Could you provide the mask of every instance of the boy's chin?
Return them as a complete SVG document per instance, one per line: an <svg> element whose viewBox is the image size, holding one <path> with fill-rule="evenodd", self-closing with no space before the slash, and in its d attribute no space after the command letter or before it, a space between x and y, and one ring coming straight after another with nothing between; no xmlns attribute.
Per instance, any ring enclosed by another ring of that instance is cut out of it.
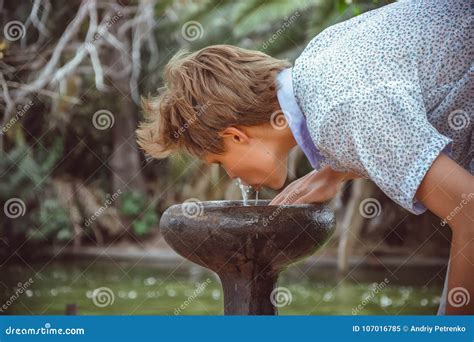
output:
<svg viewBox="0 0 474 342"><path fill-rule="evenodd" d="M269 184L266 186L272 189L277 191L282 189L285 183L286 178L281 178L283 179L277 179L272 182L272 184Z"/></svg>

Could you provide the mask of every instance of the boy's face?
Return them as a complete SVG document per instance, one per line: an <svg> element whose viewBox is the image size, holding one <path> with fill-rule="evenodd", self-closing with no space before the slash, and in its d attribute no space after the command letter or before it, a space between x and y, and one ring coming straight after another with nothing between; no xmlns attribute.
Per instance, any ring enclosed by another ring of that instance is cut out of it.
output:
<svg viewBox="0 0 474 342"><path fill-rule="evenodd" d="M258 126L240 128L234 127L230 127L226 129L220 134L223 139L225 147L225 152L221 154L208 153L203 159L209 163L217 163L221 164L231 178L240 178L242 182L257 189L264 186L277 190L283 186L287 176L287 161L289 149L287 147L288 143L282 140L281 132L274 132L272 128Z"/></svg>

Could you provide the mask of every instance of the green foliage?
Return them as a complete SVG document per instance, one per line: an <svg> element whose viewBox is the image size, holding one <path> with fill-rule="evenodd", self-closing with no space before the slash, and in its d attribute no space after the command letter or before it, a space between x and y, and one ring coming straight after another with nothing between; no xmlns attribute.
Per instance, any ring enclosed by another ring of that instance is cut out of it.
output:
<svg viewBox="0 0 474 342"><path fill-rule="evenodd" d="M298 0L299 1L273 1L254 1L253 6L248 6L252 3L243 1L239 3L246 5L236 18L236 25L234 31L235 35L240 38L257 31L266 27L271 29L271 26L262 24L265 23L280 23L287 19L296 13L301 15L311 4L311 2Z"/></svg>
<svg viewBox="0 0 474 342"><path fill-rule="evenodd" d="M8 152L0 151L0 173L2 176L2 182L0 182L0 200L5 201L12 197L16 197L21 198L25 201L31 199L47 185L56 162L61 157L63 150L63 145L62 140L58 137L52 144L47 151L42 147L31 148L23 144L18 144Z"/></svg>
<svg viewBox="0 0 474 342"><path fill-rule="evenodd" d="M0 173L2 177L0 184L0 203L4 206L7 201L14 199L18 209L22 207L22 215L15 217L0 215L0 226L10 228L14 238L21 236L33 239L49 239L63 241L71 237L71 225L66 211L58 203L52 190L51 179L56 164L63 152L63 141L59 138L51 142L48 150L38 145L31 147L19 142L9 152L0 151Z"/></svg>
<svg viewBox="0 0 474 342"><path fill-rule="evenodd" d="M139 218L135 219L132 225L134 233L140 236L145 235L149 232L150 232L152 228L157 226L158 224L158 217L156 213L154 211L150 210L146 210Z"/></svg>
<svg viewBox="0 0 474 342"><path fill-rule="evenodd" d="M123 214L129 217L136 216L140 214L142 209L146 206L145 196L141 193L137 191L133 191L125 193L122 199L122 207L121 209Z"/></svg>
<svg viewBox="0 0 474 342"><path fill-rule="evenodd" d="M41 202L38 212L38 221L40 225L40 229L33 229L28 232L28 236L33 239L38 239L40 240L46 238L55 241L67 241L71 239L73 235L71 224L69 218L68 213L60 204L56 199L47 199Z"/></svg>
<svg viewBox="0 0 474 342"><path fill-rule="evenodd" d="M211 0L192 2L192 6L178 8L178 14L181 18L180 25L192 20L198 21L203 27L203 37L191 43L192 50L213 44L231 44L253 49L262 50L268 54L278 57L294 59L312 38L326 28L367 11L384 5L390 2L385 0L364 0L360 1L338 0L296 0L292 1L272 0L256 0L226 1ZM267 43L271 38L271 44ZM179 30L180 26L174 29Z"/></svg>
<svg viewBox="0 0 474 342"><path fill-rule="evenodd" d="M121 212L130 219L132 219L132 228L134 233L139 236L145 235L151 231L153 227L156 227L158 223L158 216L154 210L154 205L150 205L149 200L147 195L138 191L132 191L124 194L122 200Z"/></svg>

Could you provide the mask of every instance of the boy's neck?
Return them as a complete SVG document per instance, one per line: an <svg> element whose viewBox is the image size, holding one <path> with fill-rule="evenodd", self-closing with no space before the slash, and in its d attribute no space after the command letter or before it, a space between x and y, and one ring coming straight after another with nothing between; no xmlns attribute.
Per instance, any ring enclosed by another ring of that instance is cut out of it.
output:
<svg viewBox="0 0 474 342"><path fill-rule="evenodd" d="M258 138L265 142L265 145L269 146L274 151L280 156L287 155L294 146L298 145L289 126L282 129L277 129L273 128L270 124L264 124L264 125L248 127L247 129L253 136Z"/></svg>
<svg viewBox="0 0 474 342"><path fill-rule="evenodd" d="M289 126L283 129L279 130L272 129L270 130L269 131L271 135L271 139L275 142L277 148L281 153L285 155L289 153L289 151L297 145L297 143Z"/></svg>
<svg viewBox="0 0 474 342"><path fill-rule="evenodd" d="M285 133L283 137L282 136L284 146L286 146L288 152L294 147L298 144L297 143L291 130L289 127L287 127L282 131Z"/></svg>

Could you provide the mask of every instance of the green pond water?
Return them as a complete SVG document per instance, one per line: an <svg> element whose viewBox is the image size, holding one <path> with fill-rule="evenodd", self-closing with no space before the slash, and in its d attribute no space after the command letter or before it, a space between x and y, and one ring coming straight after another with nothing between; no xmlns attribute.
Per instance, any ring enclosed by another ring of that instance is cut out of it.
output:
<svg viewBox="0 0 474 342"><path fill-rule="evenodd" d="M3 265L0 270L0 304L7 303L8 308L0 314L39 315L64 314L66 305L72 303L76 304L79 315L175 315L222 315L223 298L220 284L215 275L199 267L188 264L181 267L158 267L150 263L142 263L107 261L69 261L45 263L28 263ZM439 303L443 280L433 271L392 272L386 269L357 270L342 278L335 277L334 272L313 267L309 269L299 266L284 272L280 277L278 286L284 288L282 298L278 299L280 315L350 315L355 313L360 315L415 314L435 314ZM23 287L23 292L14 299L18 286ZM30 276L34 282L25 286Z"/></svg>

